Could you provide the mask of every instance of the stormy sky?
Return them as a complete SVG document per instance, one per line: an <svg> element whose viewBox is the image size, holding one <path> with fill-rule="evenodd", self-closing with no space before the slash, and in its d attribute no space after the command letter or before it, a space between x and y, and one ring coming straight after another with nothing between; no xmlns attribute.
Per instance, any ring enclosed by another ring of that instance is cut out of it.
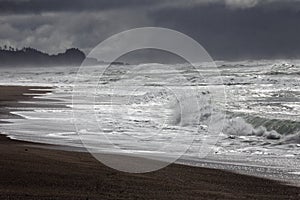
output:
<svg viewBox="0 0 300 200"><path fill-rule="evenodd" d="M132 28L148 26L154 26L170 28L187 34L202 44L214 59L231 60L255 59L290 58L300 58L300 0L294 0L165 0L0 0L0 45L10 45L18 48L28 46L50 53L64 52L66 48L77 47L87 53L100 42L113 34Z"/></svg>

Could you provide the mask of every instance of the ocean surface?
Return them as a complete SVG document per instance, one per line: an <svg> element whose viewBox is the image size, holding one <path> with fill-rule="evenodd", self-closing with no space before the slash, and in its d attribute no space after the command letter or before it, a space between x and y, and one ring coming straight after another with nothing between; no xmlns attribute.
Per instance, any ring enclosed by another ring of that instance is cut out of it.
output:
<svg viewBox="0 0 300 200"><path fill-rule="evenodd" d="M2 132L15 139L70 146L76 148L85 145L108 152L114 152L123 151L144 154L163 153L167 156L179 158L176 162L191 165L225 169L248 174L300 183L300 66L300 60L265 60L267 61L217 62L218 70L200 63L197 69L185 64L167 65L153 63L137 65L114 65L107 69L99 76L98 72L104 70L102 66L92 67L93 73L86 75L78 74L78 67L24 68L0 68L0 85L11 85L48 86L54 87L53 92L38 96L30 101L24 102L26 106L21 110L12 113L23 117L19 119L7 119L10 123L0 124ZM98 142L98 134L104 135L106 140ZM97 81L97 85L88 83L91 77ZM87 125L92 122L97 122L97 127Z"/></svg>

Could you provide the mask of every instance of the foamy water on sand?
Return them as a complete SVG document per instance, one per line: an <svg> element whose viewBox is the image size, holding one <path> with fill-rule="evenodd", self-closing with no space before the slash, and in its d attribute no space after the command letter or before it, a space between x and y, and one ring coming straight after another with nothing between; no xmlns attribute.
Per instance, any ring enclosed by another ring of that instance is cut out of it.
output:
<svg viewBox="0 0 300 200"><path fill-rule="evenodd" d="M215 167L275 178L299 181L300 165L300 130L299 117L300 103L299 99L300 87L299 80L300 66L298 61L251 61L235 63L221 62L217 63L224 82L226 94L226 105L224 99L215 97L211 103L210 95L213 90L221 90L218 84L208 87L192 69L182 65L167 66L155 64L146 64L133 67L140 69L139 74L127 74L130 65L112 67L99 81L98 89L95 94L95 113L105 135L115 145L130 152L152 152L162 145L168 143L174 136L178 136L172 152L168 152L171 156L179 151L188 138L193 137L193 144L179 162L200 166ZM72 102L72 89L78 68L55 67L49 68L1 69L1 75L0 84L5 85L21 85L54 86L53 93L37 97L30 102L24 102L30 105L16 113L25 119L10 119L11 124L1 124L1 129L10 136L17 139L82 147L81 142L77 134L73 123ZM189 98L181 99L171 94L174 88L182 93L188 91L196 91L200 106L198 110L192 110L182 113L176 101L187 102ZM205 159L201 158L201 145L203 141L208 142L217 139L218 143L210 145L210 153ZM208 134L207 127L213 117L215 127L223 126L222 133ZM92 145L94 139L93 130L86 131ZM79 101L74 104L79 108L83 110L88 106ZM103 143L100 147L105 151L111 151L110 145ZM202 72L206 78L214 79L209 75L209 68ZM52 106L40 108L35 107L36 102ZM159 86L169 82L170 90ZM146 87L135 87L142 83L149 83ZM175 73L180 73L184 79L178 79ZM226 119L217 116L226 113ZM82 86L88 81L83 79ZM188 84L184 84L183 80L188 80ZM195 125L200 127L196 132ZM171 68L177 69L172 72Z"/></svg>

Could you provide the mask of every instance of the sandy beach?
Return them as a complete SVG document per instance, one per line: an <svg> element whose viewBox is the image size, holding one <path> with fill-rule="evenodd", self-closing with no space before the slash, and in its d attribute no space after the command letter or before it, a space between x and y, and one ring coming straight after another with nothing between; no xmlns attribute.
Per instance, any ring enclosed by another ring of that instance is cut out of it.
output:
<svg viewBox="0 0 300 200"><path fill-rule="evenodd" d="M276 181L243 175L236 174L226 171L172 164L165 168L158 171L144 174L132 174L120 172L105 166L92 157L89 153L64 151L47 148L40 148L40 144L11 140L1 134L0 141L0 199L90 199L201 199L299 199L300 195L299 188L286 185ZM4 86L0 88L1 122L10 117L18 117L16 116L10 116L8 107L18 107L18 101L24 101L36 94L47 92L48 87L41 91L32 91L30 87ZM30 93L31 95L24 96L23 93Z"/></svg>

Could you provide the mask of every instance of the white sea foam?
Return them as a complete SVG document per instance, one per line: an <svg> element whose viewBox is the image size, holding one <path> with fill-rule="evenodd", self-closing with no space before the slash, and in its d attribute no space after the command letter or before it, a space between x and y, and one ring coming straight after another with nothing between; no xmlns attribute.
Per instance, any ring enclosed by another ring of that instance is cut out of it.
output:
<svg viewBox="0 0 300 200"><path fill-rule="evenodd" d="M157 69L157 67L146 64L137 68L144 70L140 73L125 74L131 66L120 66L119 70L113 70L99 81L99 88L95 93L91 92L91 98L95 94L94 112L100 122L106 125L105 132L114 143L130 149L135 145L129 140L123 140L118 136L126 134L140 139L140 145L145 145L138 151L148 151L154 148L147 144L148 136L153 136L153 130L160 130L165 122L168 128L163 134L156 134L157 144L166 142L176 134L189 133L196 124L200 125L196 138L188 154L196 156L199 150L198 146L208 138L218 137L219 141L212 149L212 153L224 155L230 154L241 155L268 155L277 156L294 155L286 158L298 158L300 154L300 123L299 112L300 104L299 93L300 89L299 66L300 61L292 61L288 64L274 61L236 63L220 62L220 69L226 89L227 102L226 106L222 97L212 96L212 90L218 90L218 86L206 86L203 78L184 66L178 65L172 70ZM80 145L72 120L73 116L71 105L72 88L77 68L56 67L58 68L28 68L20 70L6 69L1 69L0 85L20 85L55 86L53 93L40 96L44 101L34 100L25 103L27 108L13 113L24 117L24 119L8 119L11 123L1 125L1 129L11 137L22 139L54 143ZM209 123L216 127L224 126L222 133L209 134ZM74 102L78 109L84 110L90 108L84 101ZM38 102L43 105L58 105L43 109L33 107ZM203 70L205 77L214 81L214 77L209 75L209 70ZM218 115L221 111L228 113L226 119ZM178 145L185 142L184 134L178 141ZM92 130L88 132L93 140L93 134L100 133ZM184 74L178 78L174 74L179 71ZM165 82L169 83L167 88L160 87ZM88 80L83 80L83 90L86 84ZM110 85L114 86L113 94ZM194 98L198 99L196 105ZM115 106L110 106L112 101ZM146 80L146 84L141 84Z"/></svg>
<svg viewBox="0 0 300 200"><path fill-rule="evenodd" d="M281 143L286 144L300 144L300 133L296 133L294 134L293 134L285 136Z"/></svg>

